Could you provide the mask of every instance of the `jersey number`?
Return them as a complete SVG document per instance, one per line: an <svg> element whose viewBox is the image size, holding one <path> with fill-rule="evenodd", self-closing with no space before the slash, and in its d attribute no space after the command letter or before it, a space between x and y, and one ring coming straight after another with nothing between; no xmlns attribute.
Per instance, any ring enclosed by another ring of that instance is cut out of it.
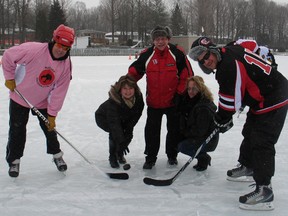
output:
<svg viewBox="0 0 288 216"><path fill-rule="evenodd" d="M271 71L272 67L267 63L266 64L256 58L253 57L249 55L245 54L244 57L244 58L246 61L248 63L252 65L253 64L257 66L261 69L262 69L265 74L269 75Z"/></svg>

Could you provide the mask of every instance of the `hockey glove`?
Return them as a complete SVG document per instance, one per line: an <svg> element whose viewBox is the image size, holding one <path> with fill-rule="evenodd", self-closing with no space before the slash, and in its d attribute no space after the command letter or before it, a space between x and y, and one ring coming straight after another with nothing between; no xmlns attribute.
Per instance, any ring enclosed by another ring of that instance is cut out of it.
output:
<svg viewBox="0 0 288 216"><path fill-rule="evenodd" d="M48 115L47 120L48 118L49 124L46 124L46 125L48 129L48 131L53 131L54 130L56 126L56 122L55 121L56 117Z"/></svg>
<svg viewBox="0 0 288 216"><path fill-rule="evenodd" d="M128 155L126 154L130 153L130 151L128 147L127 147L122 150L122 151L124 155Z"/></svg>
<svg viewBox="0 0 288 216"><path fill-rule="evenodd" d="M278 64L274 63L276 64L273 64L271 65L273 69L278 70Z"/></svg>
<svg viewBox="0 0 288 216"><path fill-rule="evenodd" d="M121 143L119 147L119 153L122 154L123 152L123 155L127 155L130 151L127 144L125 143Z"/></svg>
<svg viewBox="0 0 288 216"><path fill-rule="evenodd" d="M16 84L14 79L10 80L6 80L5 82L5 86L12 91L14 91L15 87L16 89Z"/></svg>
<svg viewBox="0 0 288 216"><path fill-rule="evenodd" d="M128 147L128 145L129 145L131 141L131 140L129 136L125 141L119 144L119 152L123 153L121 152L123 152L124 155L127 155L130 151Z"/></svg>
<svg viewBox="0 0 288 216"><path fill-rule="evenodd" d="M214 122L217 128L218 126L220 133L224 133L233 127L234 123L233 125L233 119L231 118L227 120L227 119L222 120L222 118L220 116L216 115L215 114L214 121Z"/></svg>

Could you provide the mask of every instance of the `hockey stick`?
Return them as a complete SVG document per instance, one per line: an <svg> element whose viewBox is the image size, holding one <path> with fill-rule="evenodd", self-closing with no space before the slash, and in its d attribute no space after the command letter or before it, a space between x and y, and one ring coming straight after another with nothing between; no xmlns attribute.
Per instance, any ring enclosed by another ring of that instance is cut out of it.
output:
<svg viewBox="0 0 288 216"><path fill-rule="evenodd" d="M129 178L129 175L126 173L106 173L104 172L94 164L93 164L94 166L102 175L107 176L112 179L114 179L125 180ZM25 101L25 102L45 123L49 124L49 122L47 118L36 108L16 89L13 90ZM53 130L68 144L89 164L92 165L92 162L91 162L70 142L61 134L55 129Z"/></svg>
<svg viewBox="0 0 288 216"><path fill-rule="evenodd" d="M146 176L143 180L144 183L148 185L161 186L168 186L172 184L182 173L193 160L200 152L205 146L205 145L209 143L214 136L219 132L219 128L215 128L213 131L206 139L201 145L198 149L194 156L189 159L182 167L172 178L166 179L160 180L162 179L154 179L147 177Z"/></svg>

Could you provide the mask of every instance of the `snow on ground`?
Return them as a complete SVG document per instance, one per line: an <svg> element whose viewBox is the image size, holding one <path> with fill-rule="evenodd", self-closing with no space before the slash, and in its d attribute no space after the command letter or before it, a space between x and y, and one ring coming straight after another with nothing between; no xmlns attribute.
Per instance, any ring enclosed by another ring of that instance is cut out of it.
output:
<svg viewBox="0 0 288 216"><path fill-rule="evenodd" d="M282 216L287 215L288 190L287 185L288 173L287 146L288 128L287 119L282 133L276 146L276 172L273 182L275 198L275 210L267 212L257 212L245 211L238 208L238 197L255 189L249 187L249 183L234 183L226 180L226 171L237 165L238 151L242 139L241 131L245 118L245 114L241 114L239 118L234 117L234 127L228 132L221 136L218 147L212 154L212 166L203 172L197 172L192 168L194 161L170 187L157 187L145 185L142 180L146 176L162 179L170 178L185 164L189 157L181 154L178 155L179 165L173 168L167 166L167 160L164 146L166 131L166 119L163 118L161 147L155 168L146 172L142 168L144 161L144 129L146 117L146 108L134 131L134 138L130 146L130 154L126 157L132 168L128 172L130 176L129 180L114 180L102 175L99 168L105 172L123 172L122 169L115 170L109 167L108 158L108 134L97 127L94 118L94 113L98 106L107 99L110 86L122 75L126 74L128 66L133 62L127 56L103 57L72 57L73 67L73 79L63 107L56 121L58 131L89 160L92 164L87 163L72 147L59 137L61 147L65 154L64 158L69 166L65 176L57 171L51 156L46 154L45 140L36 118L30 114L25 154L21 161L20 174L18 178L13 179L8 176L8 167L5 159L8 125L8 91L4 86L4 77L0 75L0 117L0 208L1 216L49 216L53 215L70 216L114 216L181 216L185 215L196 216L224 216L228 215L241 216ZM191 61L195 74L203 76L207 84L213 92L217 103L217 91L218 87L213 75L208 76L202 73L195 62ZM279 65L279 70L287 77L288 56L276 56L276 60ZM145 77L138 83L145 95Z"/></svg>

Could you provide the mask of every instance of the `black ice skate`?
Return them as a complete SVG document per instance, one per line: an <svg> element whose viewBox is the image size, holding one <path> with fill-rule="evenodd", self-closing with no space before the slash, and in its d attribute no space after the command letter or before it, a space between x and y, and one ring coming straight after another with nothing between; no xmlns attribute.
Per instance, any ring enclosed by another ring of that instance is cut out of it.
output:
<svg viewBox="0 0 288 216"><path fill-rule="evenodd" d="M9 170L8 172L9 176L15 178L19 176L20 164L20 160L16 159L18 160L13 161L10 165L9 163Z"/></svg>
<svg viewBox="0 0 288 216"><path fill-rule="evenodd" d="M60 172L63 172L67 170L67 165L63 159L63 152L59 152L61 153L58 153L54 155L53 156L53 160L57 168Z"/></svg>
<svg viewBox="0 0 288 216"><path fill-rule="evenodd" d="M272 189L271 184L269 185L256 185L256 190L243 196L240 196L239 200L240 204L239 206L241 209L250 210L263 210L261 211L273 210L274 208L273 202L274 198L273 190Z"/></svg>
<svg viewBox="0 0 288 216"><path fill-rule="evenodd" d="M240 182L253 182L253 170L242 165L239 165L238 167L227 171L227 180L231 181Z"/></svg>

